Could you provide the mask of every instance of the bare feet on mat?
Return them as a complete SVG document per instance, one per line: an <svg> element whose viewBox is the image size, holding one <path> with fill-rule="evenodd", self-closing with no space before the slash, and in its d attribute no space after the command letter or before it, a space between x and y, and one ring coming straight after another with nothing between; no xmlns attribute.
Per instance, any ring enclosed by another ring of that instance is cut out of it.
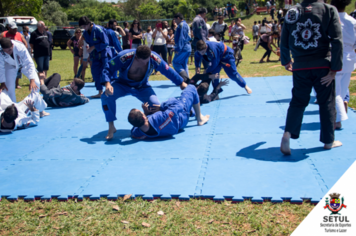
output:
<svg viewBox="0 0 356 236"><path fill-rule="evenodd" d="M109 123L109 128L108 133L106 137L106 140L110 140L113 139L114 133L116 133L117 130L116 129L113 123L111 123L113 124Z"/></svg>
<svg viewBox="0 0 356 236"><path fill-rule="evenodd" d="M97 95L94 95L90 97L92 98L101 98L102 92L101 90Z"/></svg>
<svg viewBox="0 0 356 236"><path fill-rule="evenodd" d="M208 121L210 117L210 115L204 115L206 116L201 115L200 121L198 121L198 125L201 126L208 122Z"/></svg>
<svg viewBox="0 0 356 236"><path fill-rule="evenodd" d="M252 91L246 84L245 89L248 94L250 94L252 93Z"/></svg>
<svg viewBox="0 0 356 236"><path fill-rule="evenodd" d="M340 130L342 126L341 122L336 122L334 126L336 130Z"/></svg>
<svg viewBox="0 0 356 236"><path fill-rule="evenodd" d="M290 134L289 132L285 132L282 138L280 149L281 152L285 155L291 155L290 142Z"/></svg>
<svg viewBox="0 0 356 236"><path fill-rule="evenodd" d="M346 101L344 101L344 103L346 114L348 111L348 102Z"/></svg>
<svg viewBox="0 0 356 236"><path fill-rule="evenodd" d="M44 111L41 112L40 113L40 118L47 116L48 116L51 114Z"/></svg>
<svg viewBox="0 0 356 236"><path fill-rule="evenodd" d="M333 148L339 147L343 145L342 144L340 141L334 141L333 143L327 144L324 145L324 149L329 150Z"/></svg>

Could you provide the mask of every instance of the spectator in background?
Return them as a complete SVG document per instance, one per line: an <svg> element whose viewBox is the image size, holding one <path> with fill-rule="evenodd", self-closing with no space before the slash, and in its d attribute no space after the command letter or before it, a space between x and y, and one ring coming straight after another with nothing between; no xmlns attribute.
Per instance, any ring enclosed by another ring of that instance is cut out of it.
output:
<svg viewBox="0 0 356 236"><path fill-rule="evenodd" d="M206 24L207 30L209 31L211 27L210 24L206 23L208 22L208 18L206 17L204 17L204 20Z"/></svg>
<svg viewBox="0 0 356 236"><path fill-rule="evenodd" d="M153 31L153 35L152 36L154 40L154 42L153 51L157 53L159 56L160 54L162 58L167 64L167 45L166 41L168 33L167 29L166 24L163 24L160 20L156 22L156 27Z"/></svg>
<svg viewBox="0 0 356 236"><path fill-rule="evenodd" d="M219 12L219 9L216 5L213 10L214 21L215 20L217 19L217 16Z"/></svg>
<svg viewBox="0 0 356 236"><path fill-rule="evenodd" d="M48 39L50 44L50 60L52 60L52 52L53 46L52 48L53 42L53 36L51 32L49 30L47 26L46 25L45 29L48 35Z"/></svg>
<svg viewBox="0 0 356 236"><path fill-rule="evenodd" d="M169 28L173 29L173 33L174 35L177 28L177 26L178 26L176 21L173 19L171 23L171 27Z"/></svg>
<svg viewBox="0 0 356 236"><path fill-rule="evenodd" d="M268 33L262 35L260 41L260 46L262 46L266 51L262 58L261 57L260 63L265 63L264 58L267 57L267 62L270 62L270 58L269 60L272 51L277 54L277 51L273 51L272 45L277 49L278 47L274 44L273 40L274 38L278 38L279 35L278 32L273 32L272 34Z"/></svg>
<svg viewBox="0 0 356 236"><path fill-rule="evenodd" d="M33 52L34 56L34 60L36 61L37 66L37 70L41 79L43 79L47 77L47 72L49 68L50 52L50 43L48 38L48 34L45 30L45 24L42 20L37 23L37 29L31 33L30 42L31 48Z"/></svg>
<svg viewBox="0 0 356 236"><path fill-rule="evenodd" d="M91 67L92 65L92 63L89 56L89 51L88 53L89 46L85 40L83 40L83 44L79 51L79 56L83 57L82 58L82 62L80 67L79 68L78 72L76 76L77 78L81 78L84 82L85 81L85 77L86 69L88 65L88 61L89 62Z"/></svg>
<svg viewBox="0 0 356 236"><path fill-rule="evenodd" d="M152 42L153 42L153 38L152 36L153 34L151 26L148 26L147 31L144 35L144 41L147 42L147 46L151 48Z"/></svg>
<svg viewBox="0 0 356 236"><path fill-rule="evenodd" d="M24 26L23 29L23 35L27 43L27 48L29 52L30 56L32 56L31 53L30 39L29 28L28 26Z"/></svg>
<svg viewBox="0 0 356 236"><path fill-rule="evenodd" d="M220 41L221 39L224 43L224 37L225 33L228 28L227 24L224 21L224 20L223 16L219 14L218 17L218 21L213 22L211 29L213 29L215 33L215 34L219 34L220 38Z"/></svg>
<svg viewBox="0 0 356 236"><path fill-rule="evenodd" d="M77 28L75 31L75 35L70 38L67 42L67 47L68 45L69 49L73 55L74 61L73 70L74 74L74 78L77 75L78 71L78 67L80 59L82 58L79 53L80 49L78 43L81 37L82 37L82 33L80 28ZM72 47L72 43L73 45L73 50Z"/></svg>
<svg viewBox="0 0 356 236"><path fill-rule="evenodd" d="M269 0L266 2L267 11L267 15L269 12L269 8L270 10L271 4Z"/></svg>
<svg viewBox="0 0 356 236"><path fill-rule="evenodd" d="M130 49L130 45L129 32L130 31L129 28L129 23L125 21L123 24L124 25L124 29L125 35L121 35L124 37L122 37L123 45L122 43L123 49L123 50Z"/></svg>
<svg viewBox="0 0 356 236"><path fill-rule="evenodd" d="M272 20L274 20L275 10L275 9L273 6L270 11L270 13Z"/></svg>
<svg viewBox="0 0 356 236"><path fill-rule="evenodd" d="M246 16L248 16L250 13L250 9L248 3L248 1L246 1L245 8L246 12ZM235 8L236 8L236 7L235 6Z"/></svg>
<svg viewBox="0 0 356 236"><path fill-rule="evenodd" d="M228 30L229 42L232 42L232 34L231 33L232 29L235 25L235 21L233 20L232 20L229 27L228 26Z"/></svg>
<svg viewBox="0 0 356 236"><path fill-rule="evenodd" d="M117 30L117 21L114 19L110 19L108 23L108 27L106 30L107 35L109 40L109 46L114 47L117 52L121 52L122 50L122 48L118 38L116 34ZM123 33L125 33L124 31Z"/></svg>
<svg viewBox="0 0 356 236"><path fill-rule="evenodd" d="M196 45L197 41L202 40L206 41L208 37L208 30L205 22L204 19L206 16L207 12L206 8L199 8L198 11L198 13L194 19L192 25L192 30L194 38L193 37L192 46L192 53L194 57L194 51L196 51ZM202 60L203 62L204 68L208 68L208 62L204 60ZM201 65L201 61L197 64Z"/></svg>
<svg viewBox="0 0 356 236"><path fill-rule="evenodd" d="M254 21L254 24L252 28L253 38L253 40L254 46L257 42L258 36L258 32L259 28L256 21Z"/></svg>
<svg viewBox="0 0 356 236"><path fill-rule="evenodd" d="M16 31L18 30L17 26L15 22L10 22L12 23L8 24L8 31L4 31L0 36L0 40L2 38L8 38L21 42L25 45L26 48L28 48L28 44L26 40L22 34ZM19 79L22 78L21 68L20 68L17 74L16 79L16 88L20 90L21 86L19 86Z"/></svg>
<svg viewBox="0 0 356 236"><path fill-rule="evenodd" d="M277 13L277 19L280 20L282 18L283 14L283 10L280 8Z"/></svg>
<svg viewBox="0 0 356 236"><path fill-rule="evenodd" d="M208 32L208 37L209 41L214 42L218 42L215 37L215 33L213 29L210 29Z"/></svg>
<svg viewBox="0 0 356 236"><path fill-rule="evenodd" d="M229 1L226 6L227 12L227 14L230 20L231 17L231 12L232 14L231 8L232 10L232 5Z"/></svg>
<svg viewBox="0 0 356 236"><path fill-rule="evenodd" d="M140 22L136 19L135 19L132 24L129 32L130 38L132 41L132 49L135 49L143 43L141 41L142 37L142 30L140 24Z"/></svg>
<svg viewBox="0 0 356 236"><path fill-rule="evenodd" d="M172 58L174 50L174 45L175 45L173 29L170 28L168 31L167 40L167 46L168 58L168 62L169 66L172 66Z"/></svg>

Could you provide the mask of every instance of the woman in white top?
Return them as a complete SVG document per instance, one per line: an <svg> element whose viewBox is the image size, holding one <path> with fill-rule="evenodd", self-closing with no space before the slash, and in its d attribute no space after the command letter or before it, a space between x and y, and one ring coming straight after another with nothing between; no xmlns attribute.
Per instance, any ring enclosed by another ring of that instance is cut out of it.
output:
<svg viewBox="0 0 356 236"><path fill-rule="evenodd" d="M153 31L153 35L152 36L154 40L154 44L153 49L157 54L161 55L162 59L166 62L167 62L167 48L166 41L168 33L166 24L164 24L160 21L157 21L156 27Z"/></svg>
<svg viewBox="0 0 356 236"><path fill-rule="evenodd" d="M336 104L336 111L337 111L335 128L340 130L341 126L341 121L347 120L348 116L346 112L347 107L345 107L344 103L344 99L348 93L348 89L350 82L351 73L355 69L356 57L355 53L356 45L356 20L354 19L345 12L345 7L348 5L346 1L332 0L330 5L334 5L338 10L339 14L339 18L341 23L343 39L343 66L341 71L336 73L335 80Z"/></svg>

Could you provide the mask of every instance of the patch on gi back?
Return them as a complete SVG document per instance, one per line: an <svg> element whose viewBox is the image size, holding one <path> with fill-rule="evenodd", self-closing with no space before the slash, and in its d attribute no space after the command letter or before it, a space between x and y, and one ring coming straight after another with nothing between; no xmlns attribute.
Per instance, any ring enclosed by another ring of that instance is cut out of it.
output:
<svg viewBox="0 0 356 236"><path fill-rule="evenodd" d="M123 63L124 63L128 60L132 59L134 55L135 52L134 51L132 52L127 53L120 57L120 61Z"/></svg>
<svg viewBox="0 0 356 236"><path fill-rule="evenodd" d="M286 14L285 20L287 24L293 24L298 21L300 16L300 12L298 8L293 8L289 10Z"/></svg>
<svg viewBox="0 0 356 236"><path fill-rule="evenodd" d="M159 65L161 63L161 59L157 56L152 53L151 54L151 58Z"/></svg>
<svg viewBox="0 0 356 236"><path fill-rule="evenodd" d="M320 28L320 24L318 23L313 23L309 18L306 22L302 23L297 22L297 29L292 32L292 36L294 36L295 40L294 44L296 45L294 46L300 46L304 49L308 49L308 48L312 47L316 48L318 45L318 39L321 38Z"/></svg>
<svg viewBox="0 0 356 236"><path fill-rule="evenodd" d="M174 115L174 113L172 112L170 112L168 117L159 127L160 131L161 130L167 126L172 120L171 119Z"/></svg>

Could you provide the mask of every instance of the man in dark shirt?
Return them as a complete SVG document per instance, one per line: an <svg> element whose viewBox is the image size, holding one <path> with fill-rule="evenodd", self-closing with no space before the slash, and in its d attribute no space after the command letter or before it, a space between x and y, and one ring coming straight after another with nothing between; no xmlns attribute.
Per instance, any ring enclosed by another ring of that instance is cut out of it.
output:
<svg viewBox="0 0 356 236"><path fill-rule="evenodd" d="M202 40L206 41L208 37L208 30L204 19L207 13L207 10L204 8L199 8L198 11L198 13L194 19L192 24L193 38L192 47L193 51L196 51L196 45L197 41ZM205 69L208 68L208 62L204 60L200 59L199 66L200 67L202 61Z"/></svg>
<svg viewBox="0 0 356 236"><path fill-rule="evenodd" d="M33 50L34 56L37 66L37 70L39 74L40 79L43 79L47 77L47 72L49 68L50 52L50 43L48 39L48 35L45 29L45 25L43 21L39 21L37 25L37 29L31 33L30 41L31 49Z"/></svg>

